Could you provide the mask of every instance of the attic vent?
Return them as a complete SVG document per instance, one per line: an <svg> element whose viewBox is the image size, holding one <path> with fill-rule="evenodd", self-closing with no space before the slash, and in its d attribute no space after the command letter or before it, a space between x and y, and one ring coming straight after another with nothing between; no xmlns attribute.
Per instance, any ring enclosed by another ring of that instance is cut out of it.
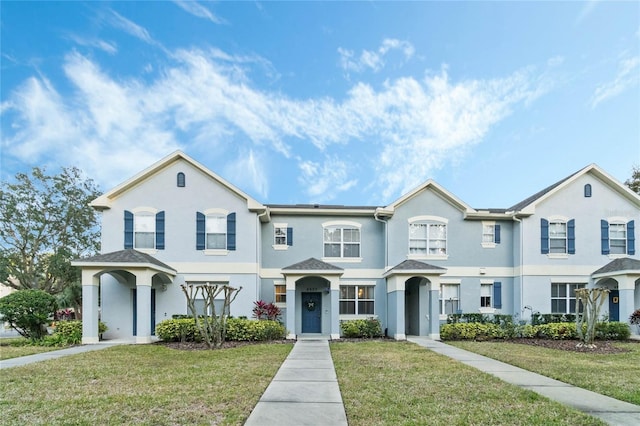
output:
<svg viewBox="0 0 640 426"><path fill-rule="evenodd" d="M584 189L584 197L591 197L592 195L592 188L590 184L585 184Z"/></svg>
<svg viewBox="0 0 640 426"><path fill-rule="evenodd" d="M185 175L183 172L179 172L177 175L177 186L180 187L185 187Z"/></svg>

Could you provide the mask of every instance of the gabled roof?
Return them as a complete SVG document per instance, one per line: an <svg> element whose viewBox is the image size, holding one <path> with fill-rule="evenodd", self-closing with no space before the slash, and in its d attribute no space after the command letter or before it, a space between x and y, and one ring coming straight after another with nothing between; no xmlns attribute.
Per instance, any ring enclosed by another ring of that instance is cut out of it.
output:
<svg viewBox="0 0 640 426"><path fill-rule="evenodd" d="M604 266L597 270L591 275L596 276L615 274L617 275L624 272L633 272L640 275L640 260L625 257L621 258L615 259Z"/></svg>
<svg viewBox="0 0 640 426"><path fill-rule="evenodd" d="M182 160L188 163L238 196L246 200L249 210L256 211L266 211L265 206L255 200L245 193L181 151L175 151L137 174L94 200L89 204L93 207L99 210L110 209L113 200L123 193L138 185L163 169L178 161Z"/></svg>
<svg viewBox="0 0 640 426"><path fill-rule="evenodd" d="M442 275L442 274L446 273L447 269L442 267L437 266L416 260L409 259L404 261L390 269L383 274L383 277L399 274L417 274L421 275L428 274Z"/></svg>
<svg viewBox="0 0 640 426"><path fill-rule="evenodd" d="M310 258L308 259L289 266L282 268L283 270L292 271L331 271L335 272L339 271L343 271L343 269L334 265L330 264L314 258Z"/></svg>
<svg viewBox="0 0 640 426"><path fill-rule="evenodd" d="M383 216L392 216L396 209L406 202L423 192L427 190L432 190L455 207L466 214L475 212L476 210L451 193L431 179L430 179L423 183L387 206L376 209L376 215Z"/></svg>
<svg viewBox="0 0 640 426"><path fill-rule="evenodd" d="M133 249L126 249L124 250L97 255L86 258L78 259L71 261L73 266L94 266L125 267L147 267L168 273L175 276L177 272L174 268L162 262L150 255Z"/></svg>
<svg viewBox="0 0 640 426"><path fill-rule="evenodd" d="M529 215L534 213L536 205L546 199L555 194L585 174L590 174L597 178L640 208L640 197L632 191L625 185L619 182L595 164L592 164L549 186L509 208L508 210L518 214Z"/></svg>

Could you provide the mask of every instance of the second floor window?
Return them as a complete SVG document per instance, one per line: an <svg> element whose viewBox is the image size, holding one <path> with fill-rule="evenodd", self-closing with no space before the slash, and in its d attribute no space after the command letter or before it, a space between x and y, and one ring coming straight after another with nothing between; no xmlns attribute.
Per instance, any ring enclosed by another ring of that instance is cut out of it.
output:
<svg viewBox="0 0 640 426"><path fill-rule="evenodd" d="M567 253L567 224L564 222L549 222L549 253Z"/></svg>
<svg viewBox="0 0 640 426"><path fill-rule="evenodd" d="M323 234L324 246L324 257L343 258L360 258L360 243L361 245L360 229L353 227L328 226L324 228Z"/></svg>
<svg viewBox="0 0 640 426"><path fill-rule="evenodd" d="M151 213L140 213L135 215L134 220L134 248L140 248L151 249L155 248L155 215Z"/></svg>
<svg viewBox="0 0 640 426"><path fill-rule="evenodd" d="M226 238L227 225L226 216L218 214L211 214L206 216L206 249L226 249L226 244L227 236Z"/></svg>
<svg viewBox="0 0 640 426"><path fill-rule="evenodd" d="M124 249L140 249L163 250L165 247L165 211L157 212L140 209L136 212L124 211Z"/></svg>
<svg viewBox="0 0 640 426"><path fill-rule="evenodd" d="M447 225L440 223L411 223L409 226L409 253L420 255L443 255L447 254Z"/></svg>
<svg viewBox="0 0 640 426"><path fill-rule="evenodd" d="M609 226L609 245L611 254L627 254L627 244L626 224L616 223L610 223Z"/></svg>

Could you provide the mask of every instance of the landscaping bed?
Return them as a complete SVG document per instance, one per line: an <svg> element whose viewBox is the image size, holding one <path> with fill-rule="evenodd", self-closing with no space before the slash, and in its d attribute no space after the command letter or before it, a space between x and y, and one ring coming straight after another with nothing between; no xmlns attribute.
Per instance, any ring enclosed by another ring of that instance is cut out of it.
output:
<svg viewBox="0 0 640 426"><path fill-rule="evenodd" d="M507 340L506 342L508 343L524 345L528 345L566 351L571 351L584 353L603 354L611 354L629 352L629 349L615 344L620 342L618 341L596 341L596 348L591 348L579 346L577 341L573 340L536 339L526 338L528 339L521 339ZM630 340L629 343L636 343L640 345L640 341L634 341Z"/></svg>

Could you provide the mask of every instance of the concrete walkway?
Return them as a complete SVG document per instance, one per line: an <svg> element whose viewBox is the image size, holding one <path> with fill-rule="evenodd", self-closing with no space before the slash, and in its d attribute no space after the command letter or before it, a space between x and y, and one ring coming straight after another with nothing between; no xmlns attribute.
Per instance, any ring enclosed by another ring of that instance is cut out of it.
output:
<svg viewBox="0 0 640 426"><path fill-rule="evenodd" d="M10 368L58 358L60 357L93 351L104 349L121 344L125 344L125 342L115 342L108 342L89 345L76 346L64 349L46 352L15 358L8 359L0 361L0 369Z"/></svg>
<svg viewBox="0 0 640 426"><path fill-rule="evenodd" d="M297 425L347 426L347 420L327 339L316 340L298 340L247 420L244 426Z"/></svg>
<svg viewBox="0 0 640 426"><path fill-rule="evenodd" d="M625 402L574 386L486 357L451 346L425 337L409 336L408 340L433 351L495 376L504 381L535 392L548 398L596 417L611 425L622 426L640 426L640 406Z"/></svg>

